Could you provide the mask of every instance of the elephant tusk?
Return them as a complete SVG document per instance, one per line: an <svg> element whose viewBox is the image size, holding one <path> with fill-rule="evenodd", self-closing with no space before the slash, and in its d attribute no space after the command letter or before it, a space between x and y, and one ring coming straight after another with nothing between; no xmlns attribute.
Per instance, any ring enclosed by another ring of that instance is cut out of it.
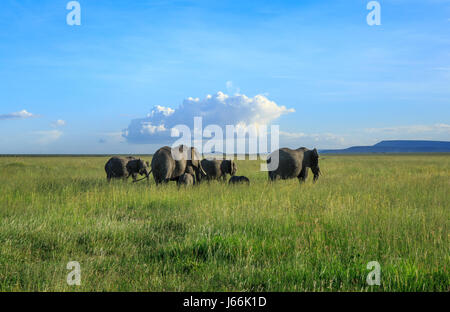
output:
<svg viewBox="0 0 450 312"><path fill-rule="evenodd" d="M202 174L205 176L207 176L207 175L202 166L200 164L200 169Z"/></svg>

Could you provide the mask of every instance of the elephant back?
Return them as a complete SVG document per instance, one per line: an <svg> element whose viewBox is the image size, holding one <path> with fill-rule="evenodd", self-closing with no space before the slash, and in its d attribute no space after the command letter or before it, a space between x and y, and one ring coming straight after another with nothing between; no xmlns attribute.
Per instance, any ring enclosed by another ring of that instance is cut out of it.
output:
<svg viewBox="0 0 450 312"><path fill-rule="evenodd" d="M122 177L128 174L127 173L126 165L128 161L129 160L123 157L115 156L109 159L105 166L105 171L109 174L114 177Z"/></svg>
<svg viewBox="0 0 450 312"><path fill-rule="evenodd" d="M151 165L152 171L154 176L156 180L161 181L167 180L167 179L171 180L175 179L179 177L185 172L186 168L186 159L187 151L185 151L183 147L177 147L175 151L181 153L177 155L175 160L172 154L172 148L168 146L164 146L156 151L152 158Z"/></svg>
<svg viewBox="0 0 450 312"><path fill-rule="evenodd" d="M293 150L288 148L282 148L275 152L270 155L270 161L273 162L276 156L276 152L278 152L279 162L278 166L273 172L281 178L284 179L293 178L297 177L300 173L302 169L303 157L304 152L302 151Z"/></svg>
<svg viewBox="0 0 450 312"><path fill-rule="evenodd" d="M201 164L208 177L213 178L217 178L221 176L221 173L222 161L213 159L203 159L202 161L201 159Z"/></svg>
<svg viewBox="0 0 450 312"><path fill-rule="evenodd" d="M198 180L199 178L199 172L203 170L200 163L200 156L194 147L188 147L184 145L180 145L173 148L166 146L159 149L153 156L151 164L153 175L156 183L158 183L176 180L188 170L195 173Z"/></svg>
<svg viewBox="0 0 450 312"><path fill-rule="evenodd" d="M164 146L156 151L152 158L151 163L151 167L154 177L156 181L162 181L169 178L168 175L174 168L174 161L171 156L171 150L169 146Z"/></svg>

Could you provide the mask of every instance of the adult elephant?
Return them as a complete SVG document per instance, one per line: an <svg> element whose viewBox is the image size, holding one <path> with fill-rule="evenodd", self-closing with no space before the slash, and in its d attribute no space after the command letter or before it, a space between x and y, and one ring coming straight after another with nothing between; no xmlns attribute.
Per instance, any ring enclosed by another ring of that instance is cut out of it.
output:
<svg viewBox="0 0 450 312"><path fill-rule="evenodd" d="M131 156L125 157L114 156L109 159L105 165L105 171L107 175L107 180L109 181L113 178L121 178L126 179L131 175L133 179L136 182L137 174L144 175L149 178L148 166L148 162L145 162L139 158L137 159Z"/></svg>
<svg viewBox="0 0 450 312"><path fill-rule="evenodd" d="M296 149L282 148L270 154L267 160L269 180L273 181L279 179L287 179L298 178L300 182L304 182L306 180L308 173L308 168L310 168L314 175L313 182L317 181L320 173L319 163L319 156L316 149L310 150L304 147ZM276 166L276 157L278 157L278 166Z"/></svg>
<svg viewBox="0 0 450 312"><path fill-rule="evenodd" d="M172 181L176 181L185 173L195 174L196 181L200 181L202 175L206 175L206 174L202 167L199 154L194 147L188 147L184 145L179 145L179 146L172 148L165 146L156 151L156 152L153 156L151 163L151 172L153 172L153 176L156 184L165 183Z"/></svg>
<svg viewBox="0 0 450 312"><path fill-rule="evenodd" d="M225 183L227 178L227 174L234 176L237 171L237 166L234 160L226 160L208 159L204 159L200 162L203 168L206 173L206 180L216 180L222 178Z"/></svg>

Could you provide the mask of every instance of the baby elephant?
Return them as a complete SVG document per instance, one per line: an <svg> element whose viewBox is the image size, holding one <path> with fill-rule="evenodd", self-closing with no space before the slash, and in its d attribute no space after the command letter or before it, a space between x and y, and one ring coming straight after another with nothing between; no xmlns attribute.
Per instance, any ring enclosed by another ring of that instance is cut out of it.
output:
<svg viewBox="0 0 450 312"><path fill-rule="evenodd" d="M177 184L179 187L183 185L186 186L190 186L195 184L195 179L193 174L189 173L183 173L179 178L177 182Z"/></svg>
<svg viewBox="0 0 450 312"><path fill-rule="evenodd" d="M247 177L243 176L234 176L230 178L229 183L230 184L240 184L244 183L248 185L250 184L250 180Z"/></svg>

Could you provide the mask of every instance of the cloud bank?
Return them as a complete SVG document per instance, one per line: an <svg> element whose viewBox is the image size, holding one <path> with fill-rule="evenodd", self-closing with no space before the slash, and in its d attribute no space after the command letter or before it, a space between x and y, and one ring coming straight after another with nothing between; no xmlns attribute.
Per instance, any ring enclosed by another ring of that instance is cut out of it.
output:
<svg viewBox="0 0 450 312"><path fill-rule="evenodd" d="M366 132L371 133L376 133L399 134L414 134L419 133L417 134L424 133L450 133L450 125L443 123L440 123L432 125L422 125L400 126L380 128L369 128L365 129Z"/></svg>
<svg viewBox="0 0 450 312"><path fill-rule="evenodd" d="M345 136L337 134L331 133L318 133L290 132L280 131L280 143L283 147L284 145L297 148L302 146L309 147L318 147L322 148L323 146L330 147L328 146L337 147L344 147L347 142Z"/></svg>
<svg viewBox="0 0 450 312"><path fill-rule="evenodd" d="M343 133L318 133L288 132L280 131L280 143L282 146L297 147L301 146L316 147L323 149L345 148L357 145L365 146L374 144L384 140L427 140L448 141L450 137L450 125L445 123L437 123L429 125L424 124L420 125L414 125L394 126L377 128L351 129Z"/></svg>
<svg viewBox="0 0 450 312"><path fill-rule="evenodd" d="M18 112L15 112L7 114L0 114L0 120L17 119L24 119L36 117L37 116L33 114L24 109Z"/></svg>
<svg viewBox="0 0 450 312"><path fill-rule="evenodd" d="M259 125L267 125L284 114L294 112L294 109L288 109L284 106L280 106L263 95L257 95L253 97L248 97L245 95L238 94L230 96L221 92L214 95L207 95L204 99L194 98L185 99L178 109L160 106L155 106L146 117L132 120L128 128L123 131L123 136L129 143L167 143L175 140L176 138L171 137L171 129L177 125L183 124L193 129L193 118L198 116L203 118L203 127L210 125L217 125L225 129L225 125L238 125L242 126Z"/></svg>
<svg viewBox="0 0 450 312"><path fill-rule="evenodd" d="M33 133L37 136L36 141L38 144L42 144L44 145L52 143L58 140L63 134L63 132L58 130L49 130L47 131L36 131Z"/></svg>

